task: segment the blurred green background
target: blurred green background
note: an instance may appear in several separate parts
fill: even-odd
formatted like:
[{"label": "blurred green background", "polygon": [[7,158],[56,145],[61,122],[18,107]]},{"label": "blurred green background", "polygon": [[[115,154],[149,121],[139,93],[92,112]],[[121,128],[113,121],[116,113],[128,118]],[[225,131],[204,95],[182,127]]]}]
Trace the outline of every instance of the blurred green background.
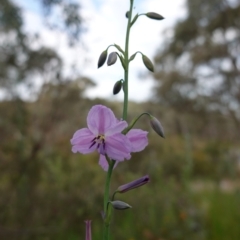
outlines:
[{"label": "blurred green background", "polygon": [[[134,154],[131,160],[118,165],[114,172],[111,189],[145,175],[149,173],[151,181],[148,185],[119,196],[119,199],[127,202],[134,207],[130,210],[115,212],[111,229],[113,240],[135,240],[139,239],[154,240],[240,240],[240,143],[240,1],[208,0],[187,0],[186,4],[187,14],[185,18],[178,22],[165,37],[165,43],[156,50],[155,59],[156,70],[154,76],[156,84],[151,100],[143,103],[129,102],[129,120],[146,110],[160,119],[165,130],[166,139],[162,140],[151,129],[147,119],[138,122],[136,127],[149,130],[149,145],[143,152]],[[92,105],[100,103],[112,108],[119,118],[121,114],[122,103],[99,99],[88,99],[84,92],[95,84],[88,77],[80,76],[72,79],[63,75],[63,63],[61,57],[52,49],[40,46],[32,49],[31,44],[39,37],[24,33],[21,8],[9,0],[1,0],[0,9],[0,88],[1,92],[0,111],[0,240],[43,240],[58,239],[71,240],[84,239],[85,233],[84,219],[92,219],[93,239],[101,239],[102,223],[100,212],[103,206],[103,190],[105,174],[97,163],[98,154],[82,155],[72,153],[69,140],[77,129],[85,126],[87,113]],[[78,4],[67,1],[40,0],[47,20],[52,10],[57,6],[63,17],[61,25],[68,35],[72,46],[81,37],[83,20],[78,11]],[[23,99],[19,87],[32,92],[32,78],[36,73],[40,74],[45,83],[34,95],[34,101]]]}]

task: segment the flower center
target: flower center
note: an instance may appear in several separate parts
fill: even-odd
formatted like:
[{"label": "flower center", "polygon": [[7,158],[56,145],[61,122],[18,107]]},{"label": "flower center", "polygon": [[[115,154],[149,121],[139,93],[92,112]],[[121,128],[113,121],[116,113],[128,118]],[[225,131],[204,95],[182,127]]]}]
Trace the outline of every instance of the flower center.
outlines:
[{"label": "flower center", "polygon": [[98,135],[98,136],[92,139],[91,144],[89,148],[90,148],[96,144],[97,144],[97,148],[99,148],[102,143],[104,151],[105,149],[105,136],[103,135]]}]

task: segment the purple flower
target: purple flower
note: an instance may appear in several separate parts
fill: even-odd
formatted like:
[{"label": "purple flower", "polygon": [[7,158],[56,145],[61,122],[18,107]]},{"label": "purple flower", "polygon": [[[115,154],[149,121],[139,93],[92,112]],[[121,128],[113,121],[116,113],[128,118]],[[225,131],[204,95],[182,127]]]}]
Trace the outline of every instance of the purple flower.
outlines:
[{"label": "purple flower", "polygon": [[121,133],[127,126],[127,121],[118,121],[111,110],[105,106],[99,105],[94,105],[90,110],[87,117],[87,122],[88,128],[84,128],[76,131],[71,140],[71,144],[73,145],[72,150],[74,153],[79,152],[83,154],[91,153],[96,150],[101,154],[104,155],[106,154],[109,158],[119,161],[123,161],[125,158],[128,159],[130,158],[131,144],[127,137]]},{"label": "purple flower", "polygon": [[94,105],[90,110],[87,117],[87,122],[88,128],[84,128],[79,130],[75,132],[71,141],[72,146],[72,150],[74,153],[79,152],[83,154],[91,153],[96,150],[99,152],[100,156],[99,163],[106,172],[108,169],[108,163],[105,157],[106,154],[110,159],[117,160],[114,166],[115,168],[119,161],[124,161],[124,159],[130,159],[131,155],[129,154],[132,152],[138,152],[143,150],[147,146],[148,142],[147,136],[148,132],[137,129],[133,129],[129,131],[125,136],[122,132],[128,125],[126,121],[120,121],[115,117],[113,112],[108,108],[102,105]]},{"label": "purple flower", "polygon": [[86,235],[85,240],[92,240],[91,233],[91,220],[87,220],[85,221],[86,225]]},{"label": "purple flower", "polygon": [[126,192],[135,188],[137,188],[149,182],[150,180],[149,176],[147,175],[145,176],[140,178],[129,183],[122,185],[119,187],[118,186],[117,192],[122,193]]},{"label": "purple flower", "polygon": [[[138,129],[131,129],[126,135],[131,144],[131,152],[139,152],[141,151],[147,146],[148,142],[147,136],[148,132]],[[108,169],[108,163],[104,155],[100,155],[99,164],[106,172]],[[114,167],[115,168],[119,162],[120,161],[116,161]]]}]

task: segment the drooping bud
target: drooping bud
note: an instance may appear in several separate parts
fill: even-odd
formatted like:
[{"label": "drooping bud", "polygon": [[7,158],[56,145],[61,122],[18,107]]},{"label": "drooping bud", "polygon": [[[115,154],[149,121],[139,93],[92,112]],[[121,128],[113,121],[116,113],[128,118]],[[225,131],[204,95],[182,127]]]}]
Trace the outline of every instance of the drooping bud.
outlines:
[{"label": "drooping bud", "polygon": [[102,67],[104,64],[107,58],[107,54],[108,56],[107,51],[108,50],[106,50],[102,52],[99,58],[98,63],[98,68]]},{"label": "drooping bud", "polygon": [[145,176],[144,176],[129,183],[122,185],[118,187],[117,192],[122,193],[124,193],[131,190],[135,188],[137,188],[148,183],[150,180],[149,176],[147,175]]},{"label": "drooping bud", "polygon": [[122,87],[122,82],[123,80],[122,79],[118,81],[114,84],[113,90],[113,94],[115,95],[119,93],[121,91]]},{"label": "drooping bud", "polygon": [[156,20],[163,20],[164,18],[164,17],[157,13],[153,12],[150,12],[146,13],[146,16],[149,18]]},{"label": "drooping bud", "polygon": [[125,210],[133,207],[130,206],[130,205],[122,201],[116,200],[109,203],[113,204],[112,205],[114,209],[119,210]]},{"label": "drooping bud", "polygon": [[129,19],[129,11],[127,11],[125,15],[127,19],[128,17]]},{"label": "drooping bud", "polygon": [[164,130],[160,122],[155,117],[151,116],[150,119],[150,123],[153,130],[160,136],[164,138],[165,138],[164,131]]},{"label": "drooping bud", "polygon": [[117,53],[115,52],[111,52],[113,53],[110,53],[108,58],[107,65],[110,66],[116,63],[117,59]]},{"label": "drooping bud", "polygon": [[144,64],[148,70],[154,72],[154,67],[151,61],[146,55],[142,54],[142,59]]},{"label": "drooping bud", "polygon": [[91,220],[87,220],[85,221],[86,225],[86,231],[85,240],[92,240],[91,233]]}]

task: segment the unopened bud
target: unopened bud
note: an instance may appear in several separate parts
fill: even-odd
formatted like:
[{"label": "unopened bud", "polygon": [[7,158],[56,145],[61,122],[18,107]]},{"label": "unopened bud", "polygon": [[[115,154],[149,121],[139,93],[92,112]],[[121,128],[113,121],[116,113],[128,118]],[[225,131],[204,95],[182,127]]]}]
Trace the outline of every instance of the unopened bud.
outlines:
[{"label": "unopened bud", "polygon": [[116,63],[117,59],[117,55],[116,52],[111,52],[113,53],[110,53],[108,58],[107,65],[110,66]]},{"label": "unopened bud", "polygon": [[150,119],[151,117],[150,123],[153,130],[160,136],[164,138],[165,138],[164,131],[164,130],[160,122],[155,117],[151,116]]},{"label": "unopened bud", "polygon": [[148,183],[150,180],[149,176],[147,175],[143,177],[142,177],[131,182],[120,186],[118,187],[117,192],[122,193],[124,193],[135,188],[137,188]]},{"label": "unopened bud", "polygon": [[122,82],[123,80],[122,79],[118,81],[114,84],[113,90],[113,94],[115,95],[119,93],[121,91],[122,87]]},{"label": "unopened bud", "polygon": [[130,205],[122,201],[116,200],[109,203],[111,203],[113,207],[113,208],[119,210],[123,210],[127,209],[132,208]]},{"label": "unopened bud", "polygon": [[128,17],[129,19],[129,11],[127,11],[125,15],[127,19]]},{"label": "unopened bud", "polygon": [[153,12],[150,12],[146,13],[146,16],[149,18],[156,20],[163,20],[164,18],[164,17],[157,13]]},{"label": "unopened bud", "polygon": [[151,61],[146,55],[142,54],[142,59],[144,64],[148,70],[154,72],[154,67]]},{"label": "unopened bud", "polygon": [[86,227],[85,240],[92,240],[91,233],[91,220],[86,220],[85,223],[86,223]]},{"label": "unopened bud", "polygon": [[98,68],[99,68],[104,65],[105,62],[107,58],[107,50],[106,50],[102,52],[99,58],[98,63]]}]

